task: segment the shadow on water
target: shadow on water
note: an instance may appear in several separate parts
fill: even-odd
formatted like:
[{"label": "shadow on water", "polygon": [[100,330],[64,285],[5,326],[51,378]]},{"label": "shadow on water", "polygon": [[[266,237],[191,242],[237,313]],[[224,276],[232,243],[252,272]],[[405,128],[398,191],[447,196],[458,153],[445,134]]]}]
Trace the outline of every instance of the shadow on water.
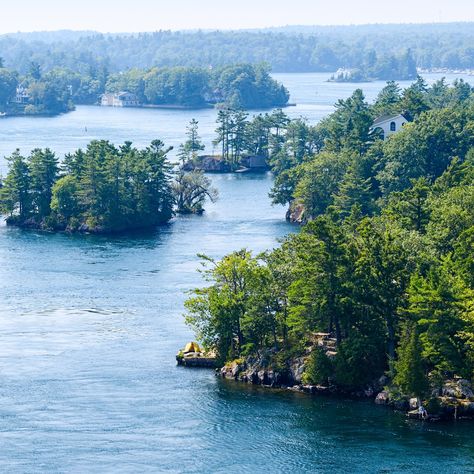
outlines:
[{"label": "shadow on water", "polygon": [[[311,396],[282,389],[273,389],[251,386],[239,382],[219,380],[217,386],[217,404],[225,411],[220,413],[229,423],[237,425],[251,425],[255,437],[263,426],[271,425],[273,433],[283,433],[283,437],[274,436],[278,451],[285,453],[294,461],[293,456],[298,456],[301,464],[293,466],[305,472],[329,472],[331,466],[340,472],[370,472],[438,472],[438,462],[443,464],[443,472],[472,472],[473,465],[471,457],[474,452],[471,423],[443,424],[420,423],[407,420],[405,416],[385,407],[376,406],[372,401],[323,396]],[[318,462],[322,462],[321,471],[315,471]],[[238,431],[240,427],[234,426],[231,431]]]}]

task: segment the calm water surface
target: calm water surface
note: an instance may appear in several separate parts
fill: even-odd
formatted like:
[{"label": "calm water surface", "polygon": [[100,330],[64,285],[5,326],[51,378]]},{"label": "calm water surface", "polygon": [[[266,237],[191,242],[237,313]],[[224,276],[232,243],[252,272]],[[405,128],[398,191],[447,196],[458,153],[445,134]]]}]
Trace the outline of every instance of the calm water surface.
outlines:
[{"label": "calm water surface", "polygon": [[[219,257],[232,250],[245,247],[258,251],[273,247],[281,237],[295,229],[284,222],[284,208],[271,206],[267,195],[272,183],[270,175],[252,176],[217,176],[212,179],[220,191],[220,201],[208,207],[205,216],[180,218],[152,232],[113,237],[71,236],[21,231],[0,225],[0,472],[248,472],[455,473],[474,472],[474,443],[471,424],[429,426],[409,423],[403,417],[369,403],[309,397],[280,391],[263,390],[217,380],[211,371],[176,368],[174,358],[177,349],[193,337],[181,319],[185,292],[199,284],[197,252]],[[0,147],[3,154],[18,146],[25,150],[45,145],[61,152],[70,151],[95,137],[110,139],[118,143],[129,138],[140,146],[157,137],[176,145],[189,118],[198,117],[206,140],[211,141],[215,111],[183,112],[105,109],[80,106],[76,112],[57,118],[0,120]],[[314,122],[326,114],[338,97],[351,92],[353,85],[323,83],[322,75],[278,75],[289,86],[299,106],[287,110],[295,116],[304,115]],[[383,84],[369,84],[372,98]],[[317,95],[311,95],[318,80]]]}]

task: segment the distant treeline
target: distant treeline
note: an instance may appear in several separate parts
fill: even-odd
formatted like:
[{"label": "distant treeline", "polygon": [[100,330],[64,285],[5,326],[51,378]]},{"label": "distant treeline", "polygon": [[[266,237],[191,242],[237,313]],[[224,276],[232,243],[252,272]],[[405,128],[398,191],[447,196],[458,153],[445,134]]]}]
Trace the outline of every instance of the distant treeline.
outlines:
[{"label": "distant treeline", "polygon": [[61,113],[70,110],[74,104],[96,104],[103,93],[126,91],[133,93],[141,104],[190,106],[197,107],[222,104],[228,107],[248,109],[253,108],[281,107],[286,105],[290,95],[283,85],[272,79],[267,68],[261,65],[237,65],[213,69],[192,67],[154,68],[147,70],[132,69],[123,73],[110,74],[106,68],[92,68],[86,73],[57,67],[44,73],[39,63],[31,63],[28,72],[23,76],[16,72],[2,67],[0,58],[0,111],[15,114]]},{"label": "distant treeline", "polygon": [[[474,29],[472,23],[453,23],[440,25],[374,25],[368,26],[284,28],[275,30],[220,32],[175,32],[163,31],[130,35],[109,35],[61,31],[63,32],[7,35],[0,37],[0,56],[4,57],[6,65],[23,73],[27,72],[31,61],[39,63],[45,71],[58,67],[71,69],[83,75],[102,68],[115,72],[136,68],[187,66],[196,67],[216,67],[241,63],[267,63],[274,72],[290,72],[335,71],[340,67],[362,69],[371,62],[387,64],[410,49],[417,66],[423,68],[474,68]],[[403,79],[392,75],[379,78]]]}]

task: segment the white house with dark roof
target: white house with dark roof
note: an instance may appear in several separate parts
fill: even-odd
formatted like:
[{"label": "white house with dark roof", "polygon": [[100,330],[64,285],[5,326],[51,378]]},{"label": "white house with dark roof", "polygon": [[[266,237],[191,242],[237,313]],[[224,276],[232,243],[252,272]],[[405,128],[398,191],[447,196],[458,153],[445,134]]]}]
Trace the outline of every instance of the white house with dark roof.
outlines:
[{"label": "white house with dark roof", "polygon": [[371,127],[371,131],[375,131],[378,129],[382,130],[383,134],[383,139],[386,140],[390,136],[400,131],[403,126],[410,121],[402,114],[392,114],[390,115],[384,115],[377,118],[373,123]]}]

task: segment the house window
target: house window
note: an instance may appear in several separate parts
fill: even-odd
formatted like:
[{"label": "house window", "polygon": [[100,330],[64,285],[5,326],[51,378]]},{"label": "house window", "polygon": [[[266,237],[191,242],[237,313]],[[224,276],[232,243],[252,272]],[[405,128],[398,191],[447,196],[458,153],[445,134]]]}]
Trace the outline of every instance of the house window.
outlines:
[{"label": "house window", "polygon": [[395,132],[396,130],[396,124],[395,122],[391,122],[390,125],[390,131]]}]

